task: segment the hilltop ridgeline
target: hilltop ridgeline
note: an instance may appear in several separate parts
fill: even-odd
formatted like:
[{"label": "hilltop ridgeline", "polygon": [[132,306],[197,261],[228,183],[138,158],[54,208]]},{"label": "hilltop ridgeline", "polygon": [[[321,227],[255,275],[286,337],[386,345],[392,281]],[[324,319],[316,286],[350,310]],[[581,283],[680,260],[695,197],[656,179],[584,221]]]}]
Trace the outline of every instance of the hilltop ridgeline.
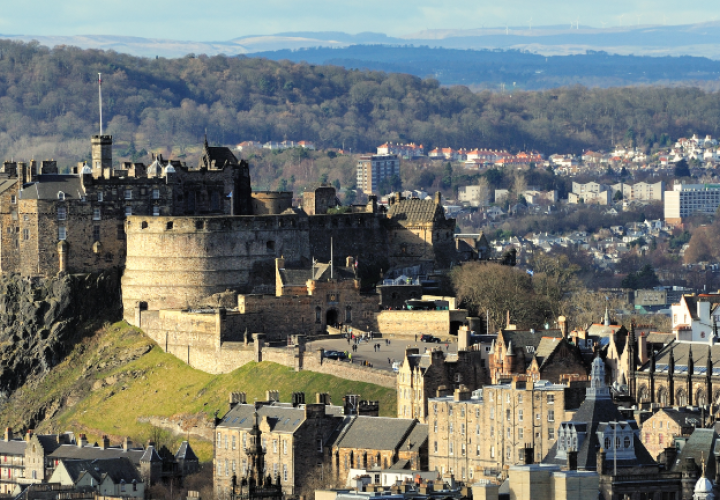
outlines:
[{"label": "hilltop ridgeline", "polygon": [[175,59],[148,59],[115,53],[62,46],[52,50],[37,44],[0,41],[0,154],[30,159],[30,155],[62,156],[63,165],[88,157],[86,148],[77,140],[97,131],[98,118],[96,73],[103,73],[105,130],[113,135],[120,156],[137,159],[161,148],[183,152],[198,144],[206,130],[211,143],[232,144],[245,140],[309,139],[321,148],[338,147],[366,152],[385,141],[415,141],[428,147],[443,146],[578,152],[584,148],[607,148],[620,141],[651,145],[665,142],[664,133],[675,139],[689,132],[716,135],[720,116],[720,94],[688,88],[633,88],[589,89],[574,87],[537,92],[474,93],[464,86],[443,87],[433,78],[423,79],[406,74],[348,70],[338,67],[240,57],[190,55]]}]

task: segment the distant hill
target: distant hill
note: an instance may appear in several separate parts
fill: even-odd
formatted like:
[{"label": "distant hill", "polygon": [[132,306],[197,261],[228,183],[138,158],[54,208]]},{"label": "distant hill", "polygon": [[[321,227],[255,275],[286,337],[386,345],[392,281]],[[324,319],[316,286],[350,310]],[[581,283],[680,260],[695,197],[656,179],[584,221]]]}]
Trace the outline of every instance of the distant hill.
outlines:
[{"label": "distant hill", "polygon": [[605,51],[612,54],[636,55],[673,56],[689,55],[720,59],[720,21],[687,25],[654,25],[624,26],[601,29],[582,26],[523,26],[491,27],[466,30],[444,29],[430,29],[395,37],[369,32],[354,34],[339,32],[288,32],[273,34],[246,35],[228,40],[201,42],[189,40],[133,37],[112,35],[80,35],[76,36],[18,35],[0,34],[0,38],[27,42],[34,40],[48,46],[64,45],[111,50],[146,57],[180,57],[190,53],[213,55],[221,54],[234,55],[268,51],[317,47],[340,47],[374,44],[403,45],[407,44],[460,49],[509,49],[524,50],[544,55],[583,54],[587,51]]},{"label": "distant hill", "polygon": [[515,89],[544,89],[578,84],[593,87],[607,87],[629,85],[671,84],[690,81],[717,81],[720,76],[720,62],[702,57],[663,57],[611,55],[605,52],[591,52],[582,55],[546,56],[515,50],[467,50],[410,46],[366,45],[354,45],[344,48],[319,48],[259,52],[252,55],[275,60],[287,60],[317,64],[334,64],[350,69],[361,69],[412,74],[421,77],[433,77],[447,85],[460,84],[499,89],[502,83],[508,91]]}]

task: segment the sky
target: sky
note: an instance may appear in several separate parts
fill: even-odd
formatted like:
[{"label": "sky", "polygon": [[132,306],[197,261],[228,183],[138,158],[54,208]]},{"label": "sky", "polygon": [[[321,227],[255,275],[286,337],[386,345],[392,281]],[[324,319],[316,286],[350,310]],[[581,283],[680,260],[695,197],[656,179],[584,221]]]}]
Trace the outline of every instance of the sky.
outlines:
[{"label": "sky", "polygon": [[717,0],[697,0],[684,4],[680,10],[677,1],[665,0],[508,0],[353,0],[254,0],[0,0],[0,35],[121,35],[182,40],[223,41],[242,36],[271,34],[293,31],[339,31],[354,33],[371,31],[396,36],[413,33],[427,29],[472,29],[485,27],[563,25],[579,22],[581,26],[604,28],[632,24],[689,24],[720,19],[720,8]]}]

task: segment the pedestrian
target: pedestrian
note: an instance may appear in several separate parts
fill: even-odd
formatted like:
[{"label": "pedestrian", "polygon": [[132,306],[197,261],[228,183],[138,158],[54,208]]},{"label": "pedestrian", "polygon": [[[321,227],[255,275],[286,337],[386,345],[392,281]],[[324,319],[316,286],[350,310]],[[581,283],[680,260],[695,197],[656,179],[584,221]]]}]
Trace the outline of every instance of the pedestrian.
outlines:
[{"label": "pedestrian", "polygon": [[450,350],[449,349],[449,345],[450,344],[446,343],[446,351]]},{"label": "pedestrian", "polygon": [[393,365],[392,364],[391,358],[388,358],[388,361],[389,365]]},{"label": "pedestrian", "polygon": [[419,335],[415,334],[415,342],[417,342],[418,338],[418,336]]},{"label": "pedestrian", "polygon": [[381,346],[378,342],[377,346],[377,350],[380,351]]}]

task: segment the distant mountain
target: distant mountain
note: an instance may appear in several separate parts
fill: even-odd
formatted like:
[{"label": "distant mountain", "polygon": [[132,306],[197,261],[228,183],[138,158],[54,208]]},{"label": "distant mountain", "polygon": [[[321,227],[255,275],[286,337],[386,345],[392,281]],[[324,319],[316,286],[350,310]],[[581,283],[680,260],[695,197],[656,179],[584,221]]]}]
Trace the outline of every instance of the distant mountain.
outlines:
[{"label": "distant mountain", "polygon": [[353,45],[383,44],[388,45],[422,45],[458,49],[517,49],[545,55],[558,55],[581,54],[589,50],[628,55],[678,56],[683,55],[701,56],[720,60],[720,21],[688,25],[662,26],[630,26],[601,29],[581,26],[577,29],[564,26],[525,27],[521,26],[487,28],[468,30],[426,30],[396,37],[370,32],[351,34],[339,32],[289,32],[270,35],[248,35],[225,41],[201,42],[194,41],[103,35],[64,36],[0,35],[0,38],[25,41],[35,40],[46,46],[65,45],[110,50],[146,57],[180,57],[190,53],[213,55],[218,54],[235,55],[288,49],[293,50],[316,47],[344,48]]},{"label": "distant mountain", "polygon": [[313,64],[331,64],[350,69],[365,69],[397,73],[407,73],[421,77],[433,77],[447,85],[459,84],[487,88],[512,90],[516,89],[537,90],[579,84],[591,87],[607,87],[631,85],[674,84],[681,82],[717,82],[720,78],[720,62],[702,57],[659,57],[614,55],[603,52],[589,52],[583,55],[547,56],[514,50],[467,50],[406,46],[368,45],[355,45],[345,48],[323,48],[261,52],[252,55],[275,60],[288,60]]}]

